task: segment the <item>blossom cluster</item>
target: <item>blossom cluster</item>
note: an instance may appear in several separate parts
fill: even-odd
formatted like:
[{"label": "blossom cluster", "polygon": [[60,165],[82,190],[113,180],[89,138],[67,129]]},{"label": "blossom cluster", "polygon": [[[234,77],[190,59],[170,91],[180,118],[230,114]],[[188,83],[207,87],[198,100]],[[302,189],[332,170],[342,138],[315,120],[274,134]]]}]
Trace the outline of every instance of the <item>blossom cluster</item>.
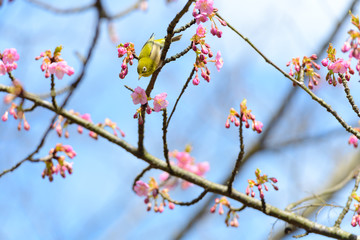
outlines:
[{"label": "blossom cluster", "polygon": [[[210,167],[209,162],[206,161],[202,162],[196,163],[194,158],[190,155],[191,150],[191,146],[187,146],[185,150],[186,151],[180,152],[176,150],[169,152],[169,158],[173,158],[177,161],[170,161],[171,165],[175,165],[185,170],[193,173],[199,176],[204,177],[205,173],[209,171]],[[176,178],[170,178],[170,177],[169,173],[165,172],[164,172],[160,175],[160,179],[164,182],[166,187],[170,189],[175,187],[178,183],[180,181]],[[187,181],[181,180],[181,185],[182,189],[186,189],[191,186],[193,184]]]},{"label": "blossom cluster", "polygon": [[[229,210],[226,217],[225,222],[227,226],[236,227],[240,226],[239,225],[238,220],[239,217],[235,210],[232,208],[229,202],[226,197],[222,196],[224,197],[218,198],[215,199],[215,204],[211,207],[210,212],[214,214],[218,205],[219,207],[218,213],[223,216],[224,212],[223,206],[228,208]],[[230,223],[229,221],[230,219]]]},{"label": "blossom cluster", "polygon": [[[167,94],[166,92],[156,95],[153,99],[147,97],[145,90],[138,86],[139,87],[135,88],[131,95],[132,100],[135,105],[139,104],[143,105],[147,104],[146,108],[146,110],[147,114],[151,114],[153,110],[156,112],[158,112],[164,109],[168,106],[169,102],[166,100]],[[139,120],[139,124],[143,124],[143,119],[141,115],[141,106],[136,112],[134,115],[134,118],[138,118]],[[153,100],[153,108],[150,107],[148,103],[149,100]]]},{"label": "blossom cluster", "polygon": [[256,133],[261,133],[262,131],[263,123],[259,121],[256,120],[255,115],[252,114],[250,109],[249,108],[248,110],[246,105],[247,101],[245,98],[241,103],[240,106],[240,114],[233,108],[230,109],[230,112],[227,118],[225,125],[226,128],[230,128],[230,122],[234,123],[234,124],[237,128],[240,124],[240,120],[245,123],[245,127],[248,128],[250,127],[248,120],[252,120],[252,130],[258,132]]},{"label": "blossom cluster", "polygon": [[218,37],[220,39],[222,35],[222,31],[218,29],[217,25],[216,24],[215,19],[219,21],[221,25],[226,26],[227,26],[227,23],[223,20],[216,16],[217,9],[213,7],[213,0],[198,0],[195,2],[195,6],[192,13],[198,25],[202,22],[206,22],[209,18],[211,22],[211,34]]},{"label": "blossom cluster", "polygon": [[[316,71],[315,73],[315,69],[320,70],[321,66],[313,61],[317,59],[317,54],[314,54],[309,57],[305,56],[304,56],[301,63],[300,62],[300,57],[294,58],[286,64],[286,66],[290,66],[290,70],[289,75],[300,81],[301,77],[301,69],[303,69],[304,73],[304,75],[308,76],[309,79],[308,86],[311,90],[315,86],[317,86],[321,77],[320,76]],[[294,73],[293,68],[293,66],[295,71]]]},{"label": "blossom cluster", "polygon": [[[323,66],[328,68],[328,72],[326,76],[326,82],[327,80],[330,85],[336,86],[338,82],[340,84],[341,84],[343,80],[343,78],[341,74],[345,74],[345,78],[348,82],[350,79],[350,74],[354,75],[354,70],[351,68],[350,63],[351,65],[351,61],[350,59],[346,61],[344,59],[340,58],[336,58],[336,51],[330,43],[327,51],[328,55],[324,60],[323,58],[322,62],[321,62]],[[339,74],[337,78],[336,79],[335,74]]]},{"label": "blossom cluster", "polygon": [[126,42],[128,43],[118,45],[118,57],[120,58],[124,56],[126,53],[126,57],[123,60],[121,67],[122,70],[121,71],[119,75],[120,78],[122,79],[126,78],[125,77],[128,73],[128,64],[133,65],[133,60],[135,51],[134,46],[134,44],[130,42]]},{"label": "blossom cluster", "polygon": [[256,181],[249,179],[248,181],[248,185],[246,189],[246,193],[247,195],[251,195],[251,197],[255,197],[255,191],[254,193],[253,188],[255,185],[258,189],[260,194],[260,198],[263,199],[264,199],[264,195],[263,188],[263,186],[265,190],[268,191],[268,187],[264,184],[269,182],[273,187],[276,190],[278,190],[278,187],[274,184],[277,183],[277,179],[273,177],[268,177],[266,174],[262,175],[261,174],[261,170],[257,169],[256,169],[255,173],[256,179]]},{"label": "blossom cluster", "polygon": [[360,76],[360,30],[359,17],[353,15],[350,11],[351,19],[351,23],[358,29],[356,30],[352,30],[348,31],[349,37],[345,42],[341,49],[343,53],[349,52],[349,61],[347,62],[351,62],[352,59],[355,58],[357,62],[356,65],[356,69]]},{"label": "blossom cluster", "polygon": [[[208,61],[209,62],[215,62],[215,66],[219,72],[223,65],[223,60],[221,56],[221,52],[219,50],[217,53],[215,60],[208,60],[208,58],[212,58],[213,56],[210,45],[205,42],[206,28],[204,27],[200,24],[197,29],[196,32],[191,39],[192,43],[192,48],[193,50],[196,54],[196,59],[194,65],[196,72],[195,78],[192,81],[194,85],[198,85],[200,81],[198,75],[198,71],[200,67],[202,78],[208,82],[210,81],[210,71],[207,66]],[[197,45],[201,45],[198,49]]]},{"label": "blossom cluster", "polygon": [[11,48],[9,49],[5,49],[1,55],[1,51],[0,53],[0,76],[3,75],[7,74],[6,73],[16,69],[17,68],[17,64],[18,63],[14,62],[19,60],[19,54],[18,54],[16,49],[15,48]]},{"label": "blossom cluster", "polygon": [[22,122],[25,130],[29,130],[30,126],[28,122],[25,117],[25,113],[23,108],[24,100],[23,98],[20,103],[21,104],[17,104],[13,101],[18,97],[21,97],[24,91],[24,90],[21,84],[18,80],[15,80],[11,83],[13,83],[13,87],[11,89],[11,93],[7,94],[4,99],[4,103],[7,104],[11,104],[10,108],[8,108],[2,116],[2,121],[7,121],[8,119],[9,113],[15,120],[19,119],[19,123],[17,127],[19,131],[22,129]]},{"label": "blossom cluster", "polygon": [[69,76],[73,75],[74,71],[73,67],[69,66],[68,66],[67,62],[60,58],[62,47],[63,46],[59,46],[54,49],[54,54],[52,54],[51,50],[47,50],[35,58],[35,60],[43,59],[42,63],[40,67],[43,72],[45,72],[45,76],[46,78],[50,77],[50,74],[54,74],[58,79],[62,79],[65,74]]},{"label": "blossom cluster", "polygon": [[[68,139],[69,135],[68,127],[71,122],[71,121],[67,119],[60,115],[59,115],[57,119],[54,123],[52,127],[55,129],[59,137],[61,137],[63,133],[63,129],[65,132],[64,136]],[[125,133],[118,127],[116,123],[112,121],[108,118],[106,118],[104,122],[105,123],[99,123],[95,125],[101,128],[109,127],[113,130],[113,134],[118,137],[118,131],[122,137],[125,137]],[[87,113],[83,114],[73,111],[75,110],[71,110],[68,112],[83,119],[91,123],[94,123],[91,119],[91,115]],[[98,137],[98,136],[95,132],[91,131],[90,130],[89,135],[89,136],[95,139],[99,138]],[[82,134],[83,132],[83,127],[79,125],[78,124],[77,131],[78,133]]]},{"label": "blossom cluster", "polygon": [[355,213],[352,219],[351,224],[354,228],[355,227],[358,225],[360,226],[360,197],[355,193],[357,192],[353,192],[351,195],[352,198],[358,202],[354,204],[355,208]]},{"label": "blossom cluster", "polygon": [[[70,162],[65,161],[65,157],[64,155],[58,156],[58,153],[63,152],[68,158],[73,159],[76,155],[76,153],[70,145],[64,145],[60,143],[59,142],[56,146],[49,151],[51,158],[45,161],[46,166],[42,174],[42,178],[48,177],[50,182],[53,181],[53,174],[58,174],[58,173],[64,178],[66,177],[65,172],[66,174],[66,170],[69,174],[72,174],[73,168],[72,169],[73,162],[69,163]],[[52,160],[56,160],[57,161],[57,165],[55,166]]]},{"label": "blossom cluster", "polygon": [[[146,183],[140,180],[136,181],[135,186],[134,184],[133,188],[135,192],[138,196],[145,196],[144,203],[147,204],[147,211],[150,211],[153,207],[154,211],[154,212],[161,213],[164,211],[164,207],[166,207],[167,203],[165,202],[166,198],[162,197],[163,196],[168,197],[168,189],[163,189],[160,194],[159,186],[154,178],[150,178],[149,183]],[[175,208],[175,206],[173,202],[168,201],[168,206],[171,210]],[[158,204],[159,198],[160,195],[162,198],[161,202],[159,203]]]}]

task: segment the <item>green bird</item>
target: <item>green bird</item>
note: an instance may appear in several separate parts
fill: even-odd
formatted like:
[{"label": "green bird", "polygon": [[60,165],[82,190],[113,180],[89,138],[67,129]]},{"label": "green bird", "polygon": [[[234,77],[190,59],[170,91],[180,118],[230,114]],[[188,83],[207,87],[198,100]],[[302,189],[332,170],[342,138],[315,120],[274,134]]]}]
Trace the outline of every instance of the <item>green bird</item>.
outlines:
[{"label": "green bird", "polygon": [[[139,55],[138,60],[138,64],[137,71],[139,75],[139,79],[144,76],[145,77],[151,76],[153,73],[158,67],[160,61],[161,53],[162,48],[164,47],[165,39],[162,39],[154,40],[154,34],[152,34],[148,41],[145,43]],[[180,40],[182,35],[179,35],[174,37],[170,40],[173,42]]]}]

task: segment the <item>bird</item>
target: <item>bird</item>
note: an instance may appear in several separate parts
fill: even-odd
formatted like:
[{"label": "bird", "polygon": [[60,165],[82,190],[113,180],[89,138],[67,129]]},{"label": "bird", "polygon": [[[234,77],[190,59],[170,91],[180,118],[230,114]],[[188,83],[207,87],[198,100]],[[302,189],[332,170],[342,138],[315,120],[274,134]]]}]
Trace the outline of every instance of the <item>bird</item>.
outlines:
[{"label": "bird", "polygon": [[[139,75],[139,81],[141,77],[148,77],[152,75],[154,71],[158,68],[160,60],[161,55],[161,51],[164,46],[165,40],[164,38],[155,40],[154,37],[154,32],[150,37],[148,41],[146,42],[142,48],[138,57],[138,62],[137,71]],[[172,38],[171,42],[179,41],[183,35],[179,35]]]}]

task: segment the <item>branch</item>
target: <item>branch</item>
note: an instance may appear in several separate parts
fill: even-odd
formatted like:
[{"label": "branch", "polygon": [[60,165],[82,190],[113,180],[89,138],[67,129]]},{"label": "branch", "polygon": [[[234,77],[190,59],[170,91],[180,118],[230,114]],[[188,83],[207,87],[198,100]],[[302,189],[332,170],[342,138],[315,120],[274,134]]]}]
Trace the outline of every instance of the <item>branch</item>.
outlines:
[{"label": "branch", "polygon": [[[140,156],[137,148],[107,131],[61,108],[58,110],[58,114],[83,127],[98,134],[100,136],[117,145],[133,155],[143,160],[148,163],[154,168],[169,172],[170,171],[166,162],[161,160],[146,152]],[[345,239],[350,240],[359,239],[356,236],[341,229],[333,227],[328,227],[311,221],[301,216],[280,209],[268,204],[266,204],[265,214],[277,218],[301,228],[305,229],[306,231],[338,239]],[[219,184],[210,181],[176,166],[172,166],[173,176],[178,177],[186,181],[190,182],[211,192],[225,196],[240,202],[249,207],[262,211],[263,207],[261,201],[248,196],[235,190],[228,192],[228,186]],[[42,100],[35,95],[24,91],[23,97],[28,100],[51,111],[55,112],[56,110],[50,102]],[[0,84],[0,91],[9,93],[11,91],[11,87]]]},{"label": "branch", "polygon": [[36,0],[27,0],[28,2],[33,4],[48,11],[55,12],[53,13],[60,14],[66,14],[77,13],[85,11],[93,7],[94,7],[94,3],[80,7],[65,9],[60,9],[52,6],[52,5]]}]

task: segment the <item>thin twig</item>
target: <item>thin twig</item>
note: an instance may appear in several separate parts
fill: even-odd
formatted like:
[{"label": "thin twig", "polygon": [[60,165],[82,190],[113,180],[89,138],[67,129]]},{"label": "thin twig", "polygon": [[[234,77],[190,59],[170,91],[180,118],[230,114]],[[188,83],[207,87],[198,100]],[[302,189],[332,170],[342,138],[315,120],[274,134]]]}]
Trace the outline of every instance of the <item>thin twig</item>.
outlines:
[{"label": "thin twig", "polygon": [[161,196],[170,202],[171,202],[177,205],[184,206],[190,206],[198,202],[202,199],[204,198],[204,197],[208,192],[208,191],[206,188],[198,197],[189,202],[182,202],[171,199],[170,197],[165,194],[164,194],[160,191]]},{"label": "thin twig", "polygon": [[175,111],[177,106],[180,99],[184,93],[195,72],[195,68],[194,66],[190,74],[181,91],[181,92],[178,97],[175,103],[174,107],[171,112],[170,116],[167,122],[166,127],[168,127],[171,119]]},{"label": "thin twig", "polygon": [[163,134],[163,149],[164,157],[168,166],[170,174],[171,172],[172,174],[172,170],[169,158],[169,152],[167,144],[167,111],[165,108],[163,111],[163,128],[162,126]]},{"label": "thin twig", "polygon": [[[341,212],[334,225],[334,227],[338,227],[339,228],[342,221],[349,210],[350,209],[350,205],[353,199],[351,195],[352,194],[350,194],[347,201],[346,205],[342,212]],[[352,192],[356,192],[359,186],[360,180],[360,174],[358,171],[356,178],[355,184],[353,189]]]},{"label": "thin twig", "polygon": [[299,205],[303,203],[314,199],[318,199],[323,196],[325,195],[332,194],[338,191],[344,187],[350,180],[354,178],[354,173],[360,170],[356,169],[351,173],[349,175],[340,182],[332,187],[321,192],[322,193],[315,194],[312,196],[306,197],[288,205],[285,209],[287,211],[292,211],[296,210],[294,208]]},{"label": "thin twig", "polygon": [[[335,119],[344,127],[344,129],[350,133],[354,134],[359,140],[360,138],[360,132],[357,131],[345,122],[332,107],[314,93],[302,82],[297,80],[288,74],[271,61],[258,49],[256,48],[250,40],[239,32],[226,21],[228,27],[232,30],[237,34],[251,46],[265,61],[276,69],[281,73],[287,78],[300,87],[314,100],[317,102],[336,118]],[[220,18],[225,21],[217,12],[216,15]]]},{"label": "thin twig", "polygon": [[51,74],[51,88],[50,93],[51,91],[51,97],[54,108],[57,109],[58,107],[56,100],[55,84],[54,79],[54,74]]},{"label": "thin twig", "polygon": [[352,107],[352,108],[357,115],[359,118],[360,116],[360,112],[358,106],[356,105],[354,100],[351,94],[350,95],[350,90],[347,84],[347,80],[341,75],[342,81],[343,87],[344,85],[344,90],[346,94],[346,96],[349,102]]},{"label": "thin twig", "polygon": [[185,55],[192,47],[192,41],[189,46],[181,52],[177,54],[172,56],[173,57],[167,58],[165,59],[164,64],[166,64],[172,61],[174,61],[179,58]]},{"label": "thin twig", "polygon": [[140,3],[145,1],[147,0],[138,0],[136,3],[124,10],[112,16],[106,16],[106,18],[110,20],[117,19],[129,14],[131,12],[135,10],[139,9],[140,5]]},{"label": "thin twig", "polygon": [[29,2],[35,5],[48,11],[50,11],[59,14],[66,14],[77,13],[85,11],[93,7],[94,5],[94,3],[80,7],[65,9],[60,9],[46,3],[36,0],[26,0]]},{"label": "thin twig", "polygon": [[146,172],[152,169],[152,167],[150,164],[149,166],[143,169],[142,172],[139,173],[134,180],[132,187],[133,191],[134,190],[134,186],[135,186],[137,181],[141,179]]},{"label": "thin twig", "polygon": [[196,21],[194,18],[193,20],[192,20],[187,24],[179,28],[174,30],[174,34],[176,34],[186,30],[186,29],[190,27],[197,22]]},{"label": "thin twig", "polygon": [[244,150],[243,133],[242,128],[243,124],[242,119],[242,113],[240,117],[239,134],[240,146],[240,150],[233,169],[227,186],[228,186],[228,192],[231,193],[232,189],[232,185],[234,181],[235,177],[238,173],[240,165],[243,159],[244,154]]},{"label": "thin twig", "polygon": [[[55,91],[55,95],[58,96],[65,93],[70,90],[71,87],[69,86],[65,86],[67,87],[63,87],[62,89]],[[38,94],[39,97],[43,99],[45,99],[51,97],[51,91],[50,93]]]}]

